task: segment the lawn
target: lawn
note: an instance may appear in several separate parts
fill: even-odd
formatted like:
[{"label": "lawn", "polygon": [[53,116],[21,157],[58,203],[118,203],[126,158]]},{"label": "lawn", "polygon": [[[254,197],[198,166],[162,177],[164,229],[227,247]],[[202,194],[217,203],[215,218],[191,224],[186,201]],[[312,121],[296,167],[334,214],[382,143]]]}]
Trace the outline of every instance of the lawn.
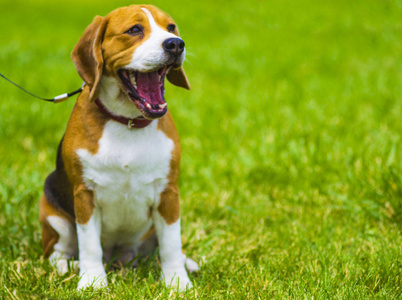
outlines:
[{"label": "lawn", "polygon": [[[155,0],[154,4],[170,13],[178,24],[188,52],[185,68],[193,89],[189,92],[167,84],[166,97],[180,134],[183,149],[180,182],[182,210],[182,238],[186,255],[201,263],[201,271],[191,277],[195,288],[183,296],[189,299],[402,299],[402,0],[374,1],[255,0],[247,1],[169,1]],[[0,78],[0,298],[19,299],[37,298],[132,299],[160,299],[180,297],[163,286],[157,258],[147,260],[137,269],[126,268],[108,273],[109,290],[75,292],[79,277],[72,271],[60,277],[42,256],[38,205],[45,177],[53,170],[58,142],[62,136],[75,99],[55,105],[30,97]],[[0,72],[41,97],[51,97],[77,89],[82,83],[70,59],[71,50],[95,15],[105,15],[112,9],[133,3],[128,1],[88,0],[84,1],[0,0]]]}]

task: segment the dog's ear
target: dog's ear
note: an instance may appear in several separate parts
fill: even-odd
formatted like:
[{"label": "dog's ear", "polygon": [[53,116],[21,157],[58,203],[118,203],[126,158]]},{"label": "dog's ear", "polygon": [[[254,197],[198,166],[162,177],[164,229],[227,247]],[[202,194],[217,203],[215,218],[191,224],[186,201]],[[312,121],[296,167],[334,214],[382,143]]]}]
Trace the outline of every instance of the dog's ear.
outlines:
[{"label": "dog's ear", "polygon": [[86,29],[83,35],[75,46],[71,54],[71,57],[79,74],[82,79],[90,88],[90,92],[89,99],[90,101],[94,100],[97,96],[100,79],[103,71],[103,56],[101,47],[107,24],[106,18],[100,16],[96,16],[91,24]]},{"label": "dog's ear", "polygon": [[171,83],[177,86],[182,87],[186,89],[190,90],[190,85],[184,70],[183,67],[182,67],[175,69],[171,69],[167,74],[167,78],[169,81]]}]

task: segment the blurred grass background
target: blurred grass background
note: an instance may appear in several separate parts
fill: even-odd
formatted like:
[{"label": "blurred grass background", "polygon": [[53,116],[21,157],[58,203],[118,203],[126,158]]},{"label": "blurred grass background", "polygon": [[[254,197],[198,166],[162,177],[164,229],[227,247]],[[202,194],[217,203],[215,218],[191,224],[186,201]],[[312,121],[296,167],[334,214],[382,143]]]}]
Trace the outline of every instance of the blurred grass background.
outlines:
[{"label": "blurred grass background", "polygon": [[[190,92],[168,85],[166,96],[181,137],[183,150],[180,186],[182,202],[183,241],[186,253],[202,265],[201,271],[192,277],[195,288],[184,297],[204,299],[362,298],[400,299],[402,283],[402,162],[402,86],[402,0],[374,1],[278,1],[156,1],[152,2],[173,16],[186,43],[188,54],[185,69],[192,85]],[[116,299],[177,297],[163,287],[155,259],[134,270],[125,269],[108,274],[109,291],[75,293],[78,278],[73,271],[60,278],[41,256],[38,204],[45,177],[53,170],[57,146],[75,101],[54,105],[32,98],[0,78],[0,291],[2,298],[106,298]],[[88,1],[0,0],[0,71],[30,91],[44,97],[50,97],[77,89],[82,84],[70,59],[71,50],[95,15],[105,15],[114,8],[131,4],[131,1]]]}]

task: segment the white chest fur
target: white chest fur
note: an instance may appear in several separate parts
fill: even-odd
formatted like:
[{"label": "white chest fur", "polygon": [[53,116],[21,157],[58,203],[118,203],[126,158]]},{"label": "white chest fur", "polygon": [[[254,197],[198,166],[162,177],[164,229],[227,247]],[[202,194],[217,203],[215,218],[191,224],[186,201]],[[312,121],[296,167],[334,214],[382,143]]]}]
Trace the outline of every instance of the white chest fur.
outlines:
[{"label": "white chest fur", "polygon": [[153,222],[148,216],[149,208],[158,205],[160,195],[167,183],[171,156],[174,144],[163,132],[157,129],[158,121],[154,121],[148,126],[142,129],[129,129],[125,126],[110,120],[105,126],[102,137],[99,141],[99,150],[94,156],[84,149],[79,149],[77,153],[81,160],[83,168],[83,177],[88,188],[94,190],[95,204],[101,209],[102,219],[102,239],[104,243],[111,244],[121,239],[122,235],[132,243],[136,243],[142,235],[147,231]]}]

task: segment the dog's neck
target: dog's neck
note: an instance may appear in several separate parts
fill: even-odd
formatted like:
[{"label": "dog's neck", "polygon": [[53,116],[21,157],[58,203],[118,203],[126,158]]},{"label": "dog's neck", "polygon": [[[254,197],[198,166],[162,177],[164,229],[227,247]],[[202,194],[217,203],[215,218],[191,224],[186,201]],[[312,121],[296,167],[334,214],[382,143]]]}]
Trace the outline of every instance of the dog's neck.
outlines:
[{"label": "dog's neck", "polygon": [[128,98],[128,97],[121,89],[117,79],[111,76],[102,76],[99,88],[99,93],[98,98],[107,109],[109,111],[113,114],[117,116],[122,116],[131,119],[136,118],[141,116],[140,112],[137,108]]}]

